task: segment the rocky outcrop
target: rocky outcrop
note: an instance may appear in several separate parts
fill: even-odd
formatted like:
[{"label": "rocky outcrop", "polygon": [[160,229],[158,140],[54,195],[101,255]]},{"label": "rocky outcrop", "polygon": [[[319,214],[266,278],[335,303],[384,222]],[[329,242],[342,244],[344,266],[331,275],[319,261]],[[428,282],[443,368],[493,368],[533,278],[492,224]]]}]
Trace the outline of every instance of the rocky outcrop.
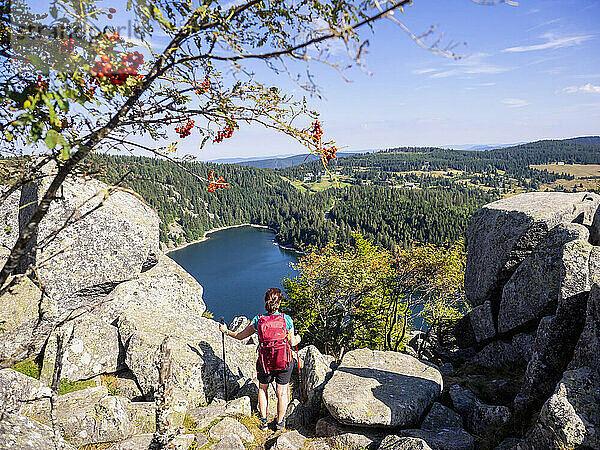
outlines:
[{"label": "rocky outcrop", "polygon": [[64,440],[60,435],[56,436],[52,428],[21,415],[15,414],[6,414],[0,421],[0,449],[5,450],[35,450],[46,449],[69,450],[75,450],[75,448]]},{"label": "rocky outcrop", "polygon": [[7,413],[21,413],[26,406],[37,400],[50,397],[51,393],[49,388],[37,380],[12,369],[2,369],[0,372],[0,420],[2,420],[2,414]]},{"label": "rocky outcrop", "polygon": [[569,223],[574,222],[588,225],[592,223],[593,217],[600,203],[600,196],[592,193],[579,193],[534,192],[522,194],[496,201],[485,206],[476,212],[470,222],[467,234],[467,264],[465,278],[465,288],[468,299],[476,306],[482,304],[487,300],[498,301],[500,289],[508,280],[518,266],[537,246],[544,238],[550,229],[561,223]]},{"label": "rocky outcrop", "polygon": [[394,435],[388,435],[382,442],[378,450],[432,450],[427,443],[423,440],[418,438],[408,437],[402,437]]},{"label": "rocky outcrop", "polygon": [[581,224],[560,224],[547,233],[543,240],[527,258],[521,263],[503,289],[498,318],[498,331],[505,333],[531,321],[538,321],[543,317],[554,313],[559,299],[566,299],[590,290],[590,280],[589,269],[592,246],[589,242],[589,231]]},{"label": "rocky outcrop", "polygon": [[[2,301],[0,311],[0,323],[3,330],[8,331],[18,327],[23,324],[29,323],[38,318],[39,307],[42,300],[42,292],[28,277],[21,277],[11,285],[7,291],[2,297]],[[0,336],[4,332],[0,330]]]},{"label": "rocky outcrop", "polygon": [[236,435],[243,441],[249,443],[254,442],[254,437],[246,427],[235,419],[228,417],[226,417],[210,429],[209,434],[211,439],[219,441],[224,438],[231,435]]},{"label": "rocky outcrop", "polygon": [[[45,291],[54,299],[66,298],[76,293],[84,295],[104,293],[119,283],[132,278],[156,260],[159,253],[158,238],[158,215],[136,195],[124,190],[115,190],[109,193],[108,185],[95,180],[67,179],[63,185],[60,198],[53,202],[47,214],[38,227],[36,242],[39,248],[33,257],[37,261],[46,261],[37,269],[37,275]],[[21,198],[27,196],[33,203],[43,194],[44,186],[22,188]]]},{"label": "rocky outcrop", "polygon": [[274,446],[270,450],[299,450],[303,448],[306,441],[308,439],[297,431],[292,431],[281,434],[277,439]]},{"label": "rocky outcrop", "polygon": [[56,405],[56,415],[59,429],[62,435],[75,445],[79,446],[92,443],[107,442],[121,440],[131,436],[135,430],[134,425],[130,419],[129,410],[129,400],[116,396],[109,396],[106,387],[90,388],[59,396]]},{"label": "rocky outcrop", "polygon": [[62,333],[64,340],[64,351],[62,361],[62,377],[70,381],[77,381],[92,378],[97,375],[115,372],[123,368],[119,361],[119,339],[116,327],[106,322],[96,315],[92,314],[87,314],[77,320],[68,323],[50,336],[45,347],[42,369],[40,379],[47,384],[51,382],[56,360],[56,342],[58,332]]},{"label": "rocky outcrop", "polygon": [[[169,309],[154,309],[150,315],[147,308],[132,305],[118,318],[118,328],[125,351],[125,364],[135,375],[140,387],[147,398],[151,398],[158,384],[158,373],[155,362],[161,342],[166,336],[170,336],[172,347],[172,361],[173,385],[181,391],[189,403],[189,407],[195,407],[208,402],[223,391],[222,377],[223,369],[221,335],[216,321],[191,314],[184,316]],[[234,395],[246,382],[254,377],[256,356],[254,349],[244,345],[232,338],[226,338],[227,354],[232,355],[226,362],[229,395]]]},{"label": "rocky outcrop", "polygon": [[[478,353],[470,361],[484,370],[496,368],[513,370],[525,360],[527,364],[518,393],[511,404],[503,400],[502,405],[510,404],[522,423],[536,421],[525,437],[503,442],[504,448],[538,449],[579,448],[599,448],[597,436],[600,425],[599,399],[600,341],[600,288],[595,286],[600,280],[600,196],[594,194],[528,193],[501,200],[485,206],[474,215],[468,230],[468,252],[465,285],[468,298],[476,306],[468,315],[468,326],[457,327],[456,339],[464,346],[473,346]],[[500,429],[512,414],[503,406],[485,405],[471,395],[459,395],[452,388],[450,392],[456,410],[462,415],[467,429],[480,436],[486,429]]]},{"label": "rocky outcrop", "polygon": [[541,449],[556,450],[568,448],[588,448],[593,449],[600,448],[600,378],[597,373],[586,367],[575,370],[570,370],[565,372],[554,393],[544,404],[535,424],[528,434],[526,441],[535,449]]},{"label": "rocky outcrop", "polygon": [[340,365],[327,383],[323,392],[323,401],[332,416],[342,424],[372,427],[406,427],[417,423],[428,407],[437,399],[442,389],[442,377],[438,369],[407,355],[394,352],[372,351],[364,348],[346,353]]},{"label": "rocky outcrop", "polygon": [[334,358],[327,355],[322,355],[316,347],[312,345],[305,348],[302,353],[303,368],[300,372],[299,389],[299,399],[302,403],[297,405],[295,409],[295,416],[301,416],[301,418],[294,417],[291,422],[298,426],[313,422],[316,420],[320,412],[323,393],[326,384],[333,374]]},{"label": "rocky outcrop", "polygon": [[316,436],[329,438],[336,443],[338,447],[353,449],[376,449],[386,435],[385,431],[373,429],[342,425],[331,416],[327,416],[318,420],[315,427],[315,432]]},{"label": "rocky outcrop", "polygon": [[451,409],[435,401],[420,428],[428,430],[443,428],[462,428],[463,424],[460,415]]},{"label": "rocky outcrop", "polygon": [[485,404],[470,391],[454,384],[449,391],[452,401],[454,409],[461,415],[467,430],[479,436],[484,436],[492,433],[509,421],[511,417],[511,412],[509,408],[505,406],[494,406]]},{"label": "rocky outcrop", "polygon": [[474,450],[474,440],[471,435],[461,428],[441,428],[443,429],[427,430],[412,429],[400,431],[398,434],[400,436],[416,438],[425,441],[432,450]]},{"label": "rocky outcrop", "polygon": [[119,284],[102,302],[93,312],[94,315],[99,316],[109,323],[115,322],[122,313],[129,307],[137,306],[148,309],[149,314],[166,308],[177,312],[182,315],[193,314],[199,316],[203,314],[206,308],[202,298],[203,288],[195,279],[173,260],[164,254],[160,254],[157,264],[134,279]]}]

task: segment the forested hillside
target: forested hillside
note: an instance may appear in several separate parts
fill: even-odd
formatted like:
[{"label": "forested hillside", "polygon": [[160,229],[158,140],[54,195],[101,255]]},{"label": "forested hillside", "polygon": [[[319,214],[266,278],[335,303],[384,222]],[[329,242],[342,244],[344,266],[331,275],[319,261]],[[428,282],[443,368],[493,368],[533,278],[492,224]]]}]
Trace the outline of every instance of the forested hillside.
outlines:
[{"label": "forested hillside", "polygon": [[495,196],[480,190],[456,184],[443,189],[420,190],[396,189],[368,186],[355,186],[338,189],[331,189],[312,194],[302,192],[280,177],[276,171],[235,165],[221,165],[198,163],[186,163],[188,168],[198,174],[207,177],[209,170],[214,169],[230,183],[230,187],[210,194],[204,184],[171,162],[150,158],[127,156],[100,156],[95,158],[104,168],[106,182],[114,183],[131,170],[124,184],[139,193],[157,210],[161,219],[160,240],[167,247],[199,239],[208,229],[243,223],[254,223],[268,226],[276,230],[278,243],[303,249],[311,245],[320,247],[331,241],[346,241],[353,231],[359,231],[387,248],[417,240],[440,244],[458,239],[464,232],[469,215],[481,205],[492,200]]},{"label": "forested hillside", "polygon": [[[425,179],[428,172],[454,170],[461,171],[461,177],[466,179],[472,176],[489,176],[489,183],[483,185],[494,188],[499,184],[492,179],[500,176],[514,179],[516,184],[528,190],[538,189],[542,184],[554,181],[560,178],[569,179],[569,176],[531,168],[530,165],[551,163],[560,161],[569,164],[600,164],[600,137],[584,137],[565,140],[544,140],[501,149],[485,151],[462,151],[425,147],[412,147],[392,148],[372,154],[361,154],[337,159],[334,165],[340,174],[360,180],[370,180],[376,182],[385,182],[390,180],[413,181],[401,172],[423,172],[419,174],[410,174],[413,178],[418,175]],[[306,172],[317,172],[323,170],[322,163],[315,161],[281,170],[282,175],[294,179],[301,179]]]}]

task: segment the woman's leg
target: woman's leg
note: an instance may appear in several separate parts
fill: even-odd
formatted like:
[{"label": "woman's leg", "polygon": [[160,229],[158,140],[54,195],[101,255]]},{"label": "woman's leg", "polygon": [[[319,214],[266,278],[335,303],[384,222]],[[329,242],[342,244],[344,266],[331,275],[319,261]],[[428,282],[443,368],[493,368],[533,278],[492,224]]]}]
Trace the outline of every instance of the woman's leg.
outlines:
[{"label": "woman's leg", "polygon": [[258,400],[258,408],[261,418],[266,418],[267,416],[268,397],[267,392],[269,384],[259,383]]},{"label": "woman's leg", "polygon": [[277,383],[276,385],[277,405],[277,422],[280,423],[283,421],[288,405],[288,394],[289,384],[282,385]]}]

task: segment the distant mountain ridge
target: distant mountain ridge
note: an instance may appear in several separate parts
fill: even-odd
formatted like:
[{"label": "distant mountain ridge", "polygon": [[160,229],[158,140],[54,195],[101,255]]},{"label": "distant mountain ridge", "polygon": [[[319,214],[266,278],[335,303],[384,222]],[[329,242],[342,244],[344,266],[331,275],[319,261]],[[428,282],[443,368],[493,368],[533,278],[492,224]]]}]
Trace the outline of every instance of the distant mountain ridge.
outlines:
[{"label": "distant mountain ridge", "polygon": [[[212,163],[225,164],[234,164],[259,168],[282,169],[316,161],[320,158],[313,154],[307,153],[298,155],[282,154],[269,157],[222,158],[208,161]],[[575,144],[586,145],[600,146],[600,136],[583,136],[574,138],[558,139],[549,139],[527,142],[522,142],[507,144],[470,144],[436,147],[441,149],[463,151],[481,152],[498,151],[505,149],[516,149],[540,142],[570,142]],[[379,152],[379,149],[365,149],[365,150],[338,152],[337,154],[338,158],[342,158],[362,154]],[[435,147],[422,147],[430,149]]]}]

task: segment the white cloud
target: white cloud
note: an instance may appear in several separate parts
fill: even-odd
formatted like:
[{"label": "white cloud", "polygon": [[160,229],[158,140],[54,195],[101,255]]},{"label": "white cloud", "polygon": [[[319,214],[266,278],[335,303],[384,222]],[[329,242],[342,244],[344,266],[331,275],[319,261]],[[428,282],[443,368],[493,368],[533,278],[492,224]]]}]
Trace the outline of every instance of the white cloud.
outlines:
[{"label": "white cloud", "polygon": [[458,76],[484,74],[497,74],[509,71],[512,68],[489,64],[486,60],[490,55],[487,53],[476,53],[462,59],[448,64],[445,70],[427,69],[420,73],[431,73],[430,78],[435,79],[444,78],[452,76]]},{"label": "white cloud", "polygon": [[520,46],[507,48],[501,51],[504,52],[525,52],[541,50],[563,48],[578,45],[586,41],[593,39],[594,35],[584,35],[565,38],[555,38],[553,34],[549,33],[540,36],[548,41],[544,43],[526,46]]},{"label": "white cloud", "polygon": [[431,75],[430,74],[430,78],[434,79],[450,77],[458,73],[460,73],[456,70],[449,70],[447,71],[446,71],[435,73]]},{"label": "white cloud", "polygon": [[571,86],[564,89],[564,92],[569,93],[585,93],[600,94],[600,85],[594,85],[590,83],[588,83],[582,86]]},{"label": "white cloud", "polygon": [[481,83],[475,84],[472,86],[466,87],[463,89],[468,90],[474,90],[487,87],[491,87],[496,86],[496,83],[494,82],[487,82],[485,83]]},{"label": "white cloud", "polygon": [[516,98],[506,98],[501,102],[505,105],[512,108],[520,107],[524,107],[530,104],[525,100]]},{"label": "white cloud", "polygon": [[413,73],[418,75],[430,73],[435,72],[438,70],[433,68],[429,68],[427,69],[419,69],[413,70]]}]

